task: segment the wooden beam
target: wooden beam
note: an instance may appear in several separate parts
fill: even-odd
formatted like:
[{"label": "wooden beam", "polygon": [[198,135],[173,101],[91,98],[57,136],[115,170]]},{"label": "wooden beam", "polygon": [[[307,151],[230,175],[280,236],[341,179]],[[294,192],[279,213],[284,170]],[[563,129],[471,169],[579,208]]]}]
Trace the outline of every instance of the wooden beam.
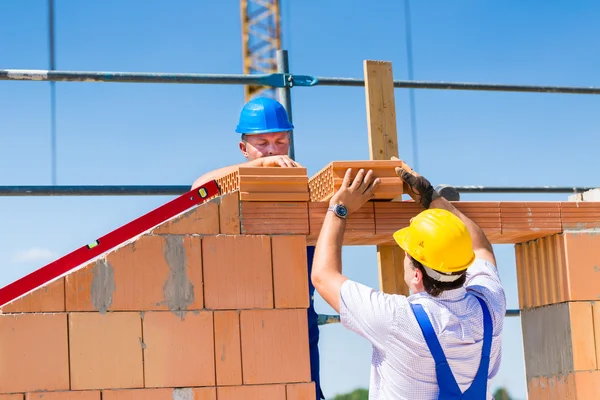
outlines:
[{"label": "wooden beam", "polygon": [[[390,62],[366,60],[364,64],[365,89],[367,114],[368,133],[370,160],[390,160],[392,156],[399,157],[398,148],[396,116],[392,66]],[[378,269],[380,289],[385,293],[409,295],[409,291],[402,279],[396,279],[396,277],[403,278],[404,265],[403,261],[404,255],[402,250],[388,245],[377,245]]]}]

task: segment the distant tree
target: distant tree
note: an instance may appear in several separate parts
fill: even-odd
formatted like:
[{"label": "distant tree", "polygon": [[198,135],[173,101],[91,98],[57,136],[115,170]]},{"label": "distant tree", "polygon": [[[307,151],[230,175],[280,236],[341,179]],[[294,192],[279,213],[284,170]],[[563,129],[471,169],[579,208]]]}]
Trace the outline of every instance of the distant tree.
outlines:
[{"label": "distant tree", "polygon": [[333,399],[334,400],[368,400],[368,390],[363,388],[358,388],[360,389],[356,389],[349,393],[336,395]]},{"label": "distant tree", "polygon": [[501,387],[496,390],[493,395],[495,400],[514,400],[510,395],[507,390],[506,388]]}]

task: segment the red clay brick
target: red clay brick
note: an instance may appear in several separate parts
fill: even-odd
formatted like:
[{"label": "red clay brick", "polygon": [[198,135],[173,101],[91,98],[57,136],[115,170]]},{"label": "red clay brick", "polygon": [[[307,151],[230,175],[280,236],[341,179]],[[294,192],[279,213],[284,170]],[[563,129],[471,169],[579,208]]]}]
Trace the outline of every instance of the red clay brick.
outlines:
[{"label": "red clay brick", "polygon": [[0,393],[10,393],[47,390],[69,390],[69,370],[67,332],[67,316],[63,313],[58,314],[12,314],[0,315]]},{"label": "red clay brick", "polygon": [[[376,238],[376,232],[375,211],[373,202],[368,202],[355,212],[348,216],[343,240],[345,245],[364,244],[371,240],[375,243],[382,238]],[[323,223],[329,204],[328,202],[308,202],[309,226],[308,244],[315,245],[321,230]]]},{"label": "red clay brick", "polygon": [[148,389],[133,389],[111,390],[106,390],[102,391],[102,400],[217,400],[216,393],[216,389],[213,387],[208,387],[204,388],[170,388]]},{"label": "red clay brick", "polygon": [[204,275],[205,307],[211,309],[273,308],[273,288],[270,239],[268,236],[234,236],[220,235],[203,237],[202,244]]},{"label": "red clay brick", "polygon": [[241,386],[223,386],[217,388],[217,394],[218,400],[238,400],[242,399],[245,400],[286,400],[286,392],[285,385],[281,384],[274,385],[263,385]]},{"label": "red clay brick", "polygon": [[567,265],[568,282],[569,288],[569,300],[596,300],[600,299],[600,237],[597,233],[565,233],[561,235],[564,237],[565,254]]},{"label": "red clay brick", "polygon": [[0,313],[6,313],[53,312],[65,312],[65,293],[64,278],[60,278],[55,281],[36,290],[6,305],[0,309]]},{"label": "red clay brick", "polygon": [[152,230],[151,234],[168,234],[172,235],[193,234],[219,234],[219,208],[218,203],[214,200],[210,201],[199,205],[190,210],[183,213],[163,223]]},{"label": "red clay brick", "polygon": [[306,241],[305,236],[273,236],[271,240],[273,269],[274,290],[275,308],[308,308],[309,304],[308,287],[308,275]]},{"label": "red clay brick", "polygon": [[0,400],[24,400],[24,395],[22,394],[0,394]]},{"label": "red clay brick", "polygon": [[220,203],[219,206],[220,233],[225,234],[240,234],[241,230],[240,225],[240,212],[239,191],[234,191],[236,192],[225,194],[219,198]]},{"label": "red clay brick", "polygon": [[217,385],[221,386],[226,385],[242,385],[241,349],[240,330],[239,311],[215,311],[214,316],[215,356]]},{"label": "red clay brick", "polygon": [[142,324],[140,312],[120,312],[103,314],[97,313],[70,313],[69,318],[69,331],[71,378],[71,390],[77,390],[112,388],[130,388],[143,387],[142,340]]},{"label": "red clay brick", "polygon": [[217,385],[242,385],[241,349],[240,332],[239,311],[214,311],[214,322],[216,373]]},{"label": "red clay brick", "polygon": [[212,312],[205,311],[195,312],[187,312],[182,318],[169,311],[145,312],[143,319],[144,358],[145,378],[145,387],[172,387],[215,386],[215,367]]},{"label": "red clay brick", "polygon": [[310,372],[308,338],[308,327],[305,309],[276,309],[274,310],[243,310],[240,317],[242,352],[243,378],[244,384],[294,383],[310,381]]},{"label": "red clay brick", "polygon": [[59,391],[55,392],[47,392],[27,393],[25,399],[26,400],[100,400],[101,398],[100,391]]},{"label": "red clay brick", "polygon": [[316,390],[314,381],[309,383],[304,383],[290,384],[286,385],[287,400],[299,400],[316,399]]},{"label": "red clay brick", "polygon": [[533,378],[528,381],[528,399],[533,400],[591,400],[600,398],[600,371],[581,371],[572,373],[556,375],[548,377],[537,377]]},{"label": "red clay brick", "polygon": [[241,233],[253,235],[272,234],[287,234],[306,235],[309,233],[308,202],[276,201],[242,201],[240,207]]},{"label": "red clay brick", "polygon": [[177,310],[182,309],[194,310],[203,309],[201,238],[197,236],[152,236],[144,235],[133,242],[108,254],[106,259],[101,259],[71,274],[66,277],[66,306],[68,311],[107,311]]}]

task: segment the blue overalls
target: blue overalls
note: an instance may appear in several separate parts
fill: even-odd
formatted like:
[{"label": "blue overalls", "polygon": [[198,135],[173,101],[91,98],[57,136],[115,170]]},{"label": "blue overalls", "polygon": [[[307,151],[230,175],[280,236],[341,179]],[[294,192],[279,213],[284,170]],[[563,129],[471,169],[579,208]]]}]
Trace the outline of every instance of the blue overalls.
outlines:
[{"label": "blue overalls", "polygon": [[435,332],[427,315],[420,304],[410,304],[423,333],[425,339],[435,361],[436,365],[436,374],[439,387],[439,391],[438,400],[485,400],[487,391],[488,373],[489,368],[492,337],[492,320],[488,309],[483,300],[476,296],[479,301],[483,310],[484,322],[484,336],[482,350],[482,356],[479,368],[471,385],[464,393],[462,393],[452,373],[443,351],[436,336]]},{"label": "blue overalls", "polygon": [[308,275],[309,293],[309,297],[310,301],[308,311],[309,346],[310,352],[311,380],[315,382],[316,390],[316,400],[324,399],[320,385],[320,364],[318,344],[319,336],[318,315],[314,308],[314,296],[315,288],[310,277],[312,269],[315,246],[307,246]]}]

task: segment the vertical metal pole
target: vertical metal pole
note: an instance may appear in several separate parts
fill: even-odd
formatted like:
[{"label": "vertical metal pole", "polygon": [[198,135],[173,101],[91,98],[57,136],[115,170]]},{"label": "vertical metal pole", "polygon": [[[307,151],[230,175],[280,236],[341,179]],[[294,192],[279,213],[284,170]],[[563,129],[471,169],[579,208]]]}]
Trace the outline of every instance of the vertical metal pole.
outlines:
[{"label": "vertical metal pole", "polygon": [[[56,108],[55,81],[50,81],[50,94],[51,116],[50,114],[51,122],[50,130],[51,128],[51,177],[53,186],[57,184],[56,159]],[[50,62],[49,70],[55,70],[55,59],[54,36],[54,0],[48,0],[48,15],[49,19],[48,23],[49,27],[49,64]]]},{"label": "vertical metal pole", "polygon": [[[283,105],[287,112],[290,122],[293,123],[292,114],[291,95],[291,91],[290,87],[281,87],[277,89],[277,93],[278,101]],[[277,50],[276,54],[277,64],[277,72],[287,74],[289,73],[289,65],[288,54],[287,50]],[[290,133],[290,142],[289,157],[293,160],[295,160],[294,142],[293,135],[293,129]]]}]

